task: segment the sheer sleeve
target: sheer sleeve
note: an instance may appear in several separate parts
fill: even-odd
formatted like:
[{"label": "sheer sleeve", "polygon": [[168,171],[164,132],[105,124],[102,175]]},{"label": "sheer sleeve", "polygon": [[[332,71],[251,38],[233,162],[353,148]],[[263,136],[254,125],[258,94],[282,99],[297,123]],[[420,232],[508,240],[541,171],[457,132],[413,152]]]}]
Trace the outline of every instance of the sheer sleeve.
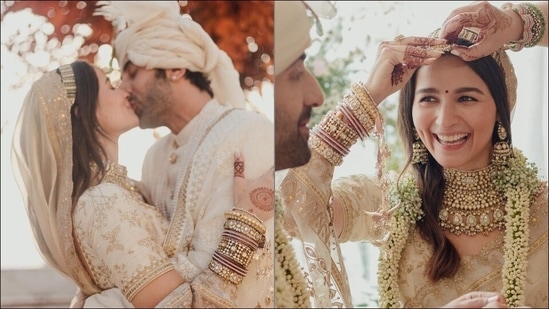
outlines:
[{"label": "sheer sleeve", "polygon": [[334,198],[337,198],[342,204],[344,211],[344,223],[343,230],[339,238],[339,242],[356,241],[379,241],[383,234],[378,223],[375,218],[376,212],[381,204],[381,190],[377,182],[366,175],[354,175],[352,176],[339,178],[333,182],[332,187]]}]

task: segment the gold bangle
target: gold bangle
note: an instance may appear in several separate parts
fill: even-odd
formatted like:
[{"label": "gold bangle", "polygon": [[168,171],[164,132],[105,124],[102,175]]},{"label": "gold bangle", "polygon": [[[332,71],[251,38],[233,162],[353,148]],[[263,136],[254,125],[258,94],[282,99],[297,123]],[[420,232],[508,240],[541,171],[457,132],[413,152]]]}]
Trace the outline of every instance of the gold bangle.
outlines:
[{"label": "gold bangle", "polygon": [[376,117],[380,116],[377,106],[366,87],[361,82],[351,83],[351,88],[365,109],[368,114],[372,119],[376,119]]},{"label": "gold bangle", "polygon": [[369,92],[363,84],[359,82],[359,83],[351,83],[351,89],[353,93],[357,98],[361,105],[364,109],[366,113],[369,117],[371,121],[368,123],[368,127],[364,127],[367,129],[368,133],[372,133],[375,128],[375,124],[377,119],[382,119],[382,116],[379,111],[376,105]]},{"label": "gold bangle", "polygon": [[316,152],[334,166],[338,166],[342,164],[343,160],[343,156],[342,156],[337,153],[328,145],[324,141],[314,134],[310,134],[309,143],[310,148]]},{"label": "gold bangle", "polygon": [[343,103],[355,116],[359,121],[364,129],[368,134],[374,130],[375,124],[375,119],[372,118],[361,103],[357,97],[353,94],[348,94],[343,98]]},{"label": "gold bangle", "polygon": [[255,229],[246,224],[233,219],[227,219],[223,227],[228,230],[232,230],[239,233],[243,234],[257,242],[258,248],[263,248],[265,243],[265,235],[260,233]]},{"label": "gold bangle", "polygon": [[226,212],[225,211],[225,215],[226,219],[232,219],[243,223],[248,225],[253,228],[258,232],[261,234],[265,234],[266,230],[266,229],[263,223],[255,216],[253,216],[249,213],[243,210],[239,209],[233,208],[233,210]]},{"label": "gold bangle", "polygon": [[349,153],[349,148],[358,140],[358,134],[345,123],[337,117],[335,111],[329,111],[318,125],[314,127],[312,131],[341,155],[345,155]]},{"label": "gold bangle", "polygon": [[237,285],[241,283],[243,281],[244,277],[231,270],[225,266],[214,260],[211,260],[208,266],[209,269],[216,274],[226,281],[232,284]]},{"label": "gold bangle", "polygon": [[546,23],[546,19],[542,11],[534,5],[530,3],[522,3],[518,4],[506,3],[500,8],[505,9],[511,9],[520,16],[522,22],[523,30],[521,37],[518,41],[509,42],[505,47],[514,51],[520,51],[523,47],[527,47],[527,48],[535,46],[541,41],[545,32]]},{"label": "gold bangle", "polygon": [[233,211],[239,212],[245,215],[246,216],[252,217],[254,219],[259,223],[262,225],[263,225],[263,221],[257,217],[254,213],[248,211],[242,208],[233,207]]},{"label": "gold bangle", "polygon": [[230,239],[225,238],[221,240],[221,241],[216,251],[233,260],[241,265],[241,266],[246,267],[249,265],[254,255],[254,250],[253,250],[247,246]]}]

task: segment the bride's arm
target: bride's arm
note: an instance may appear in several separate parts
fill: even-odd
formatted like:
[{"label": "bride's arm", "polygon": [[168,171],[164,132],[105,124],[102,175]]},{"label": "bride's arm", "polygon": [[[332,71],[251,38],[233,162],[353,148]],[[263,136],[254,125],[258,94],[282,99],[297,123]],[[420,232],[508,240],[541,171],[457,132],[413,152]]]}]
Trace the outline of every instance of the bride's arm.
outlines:
[{"label": "bride's arm", "polygon": [[[432,38],[404,37],[397,40],[381,43],[378,52],[378,58],[366,83],[355,83],[351,85],[351,90],[334,110],[327,113],[318,125],[313,128],[308,144],[312,150],[311,160],[304,166],[291,169],[281,183],[280,192],[289,213],[293,213],[293,219],[286,222],[301,221],[310,226],[314,226],[316,233],[323,234],[322,230],[332,223],[336,235],[342,236],[342,240],[351,239],[363,233],[352,233],[349,228],[358,229],[358,225],[353,223],[357,220],[363,221],[372,219],[363,216],[366,210],[371,211],[376,209],[378,205],[374,205],[379,199],[379,191],[374,183],[365,179],[356,181],[349,187],[343,179],[341,186],[332,187],[334,168],[342,163],[344,156],[348,153],[350,148],[359,138],[363,139],[373,134],[381,119],[377,106],[387,97],[401,88],[419,65],[430,63],[442,55],[442,52],[424,47],[443,43],[446,41]],[[367,192],[370,199],[368,202],[354,198],[358,192]],[[354,185],[357,190],[350,190]],[[362,190],[357,188],[365,185]],[[296,229],[289,226],[288,230]]]}]

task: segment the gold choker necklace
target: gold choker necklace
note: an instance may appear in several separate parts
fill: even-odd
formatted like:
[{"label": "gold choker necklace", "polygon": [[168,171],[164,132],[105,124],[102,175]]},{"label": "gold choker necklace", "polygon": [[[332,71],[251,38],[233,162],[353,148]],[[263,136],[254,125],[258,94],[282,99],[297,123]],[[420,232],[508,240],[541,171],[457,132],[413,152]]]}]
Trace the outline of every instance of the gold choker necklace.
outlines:
[{"label": "gold choker necklace", "polygon": [[491,166],[475,171],[462,171],[454,169],[444,169],[445,189],[442,208],[439,213],[440,225],[443,230],[448,230],[452,233],[458,235],[462,233],[473,236],[479,233],[487,234],[495,229],[503,230],[505,227],[504,217],[505,213],[504,210],[505,200],[503,194],[498,194],[493,180],[496,175],[495,167]]}]

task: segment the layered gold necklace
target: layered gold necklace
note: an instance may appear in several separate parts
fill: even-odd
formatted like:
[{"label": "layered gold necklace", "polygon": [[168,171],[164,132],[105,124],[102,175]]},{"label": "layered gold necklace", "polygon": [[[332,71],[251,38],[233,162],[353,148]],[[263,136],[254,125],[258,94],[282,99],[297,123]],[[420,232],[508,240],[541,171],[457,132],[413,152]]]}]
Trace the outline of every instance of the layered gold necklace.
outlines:
[{"label": "layered gold necklace", "polygon": [[[500,209],[504,212],[504,260],[501,273],[502,281],[502,293],[510,307],[519,307],[525,305],[525,292],[527,258],[529,250],[529,232],[530,206],[546,184],[540,181],[537,176],[537,167],[532,163],[528,162],[520,150],[513,148],[514,156],[502,167],[488,167],[486,171],[478,174],[488,173],[481,178],[489,177],[494,183],[493,187],[490,183],[485,187],[487,191],[501,192],[505,195],[504,208]],[[407,240],[417,221],[423,218],[422,202],[417,184],[414,177],[403,179],[399,190],[392,190],[390,194],[395,194],[391,200],[391,206],[398,205],[391,219],[390,230],[390,238],[382,245],[379,257],[378,282],[380,298],[379,307],[402,307],[399,279],[399,267],[401,255],[404,248],[409,242]],[[454,190],[458,190],[462,186],[469,188],[473,187],[473,180],[458,176],[461,181]],[[451,179],[446,185],[451,187],[456,186]],[[498,208],[499,204],[493,204],[494,210]],[[474,203],[469,203],[469,207],[473,207]],[[456,203],[463,206],[462,201]]]},{"label": "layered gold necklace", "polygon": [[447,230],[454,234],[459,235],[463,233],[470,236],[473,236],[479,233],[486,235],[495,229],[503,230],[505,227],[504,215],[505,199],[503,194],[497,192],[495,184],[493,180],[496,175],[496,171],[494,165],[487,166],[489,167],[474,171],[462,171],[454,169],[444,169],[445,188],[443,204],[439,214],[440,224],[443,230]]}]

